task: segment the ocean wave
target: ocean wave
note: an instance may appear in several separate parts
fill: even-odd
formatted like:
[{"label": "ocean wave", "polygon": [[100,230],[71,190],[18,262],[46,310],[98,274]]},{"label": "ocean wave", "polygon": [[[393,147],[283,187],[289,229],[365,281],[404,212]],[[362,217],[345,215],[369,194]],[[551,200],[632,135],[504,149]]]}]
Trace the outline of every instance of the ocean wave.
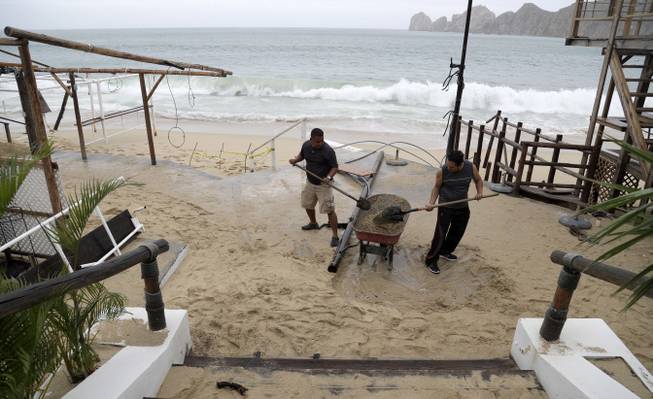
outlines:
[{"label": "ocean wave", "polygon": [[[231,79],[231,82],[221,82],[207,93],[216,96],[280,97],[321,100],[370,103],[392,103],[411,106],[431,106],[443,108],[451,107],[455,98],[456,88],[454,84],[448,91],[443,91],[440,83],[426,82],[415,82],[403,79],[394,84],[384,86],[378,85],[366,85],[344,84],[333,86],[309,87],[305,84],[289,81],[284,84],[279,81],[268,82],[264,80],[242,79]],[[586,115],[590,112],[594,97],[594,90],[590,89],[553,90],[545,91],[530,89],[517,89],[505,86],[492,86],[480,83],[470,82],[465,87],[462,107],[467,109],[490,110],[501,109],[506,112],[562,113]]]}]

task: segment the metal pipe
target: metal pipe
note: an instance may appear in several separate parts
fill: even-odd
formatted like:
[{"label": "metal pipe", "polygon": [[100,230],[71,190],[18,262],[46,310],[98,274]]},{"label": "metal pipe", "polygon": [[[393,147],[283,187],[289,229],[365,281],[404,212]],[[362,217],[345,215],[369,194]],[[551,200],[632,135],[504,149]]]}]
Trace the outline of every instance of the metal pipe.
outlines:
[{"label": "metal pipe", "polygon": [[[348,224],[340,240],[334,256],[327,270],[331,273],[336,273],[338,270],[339,264],[345,252],[349,245],[350,238],[353,231],[353,227],[360,213],[360,208],[355,207]],[[379,152],[373,168],[373,172],[367,184],[365,184],[361,192],[360,198],[367,198],[371,193],[372,187],[382,163],[384,156],[384,152]]]},{"label": "metal pipe", "polygon": [[456,133],[456,129],[459,118],[460,109],[464,87],[464,73],[470,25],[473,0],[468,0],[466,19],[460,65],[454,65],[452,62],[451,67],[458,67],[457,92],[453,113],[451,117],[452,123],[451,122],[447,146],[447,154],[449,154],[453,149]]},{"label": "metal pipe", "polygon": [[[595,261],[585,258],[580,255],[561,251],[554,251],[550,256],[551,262],[565,266],[580,273],[583,273],[607,282],[620,286],[624,286],[631,281],[637,274],[626,270],[603,263]],[[644,295],[653,299],[653,289],[647,291]],[[632,288],[626,286],[627,290]]]}]

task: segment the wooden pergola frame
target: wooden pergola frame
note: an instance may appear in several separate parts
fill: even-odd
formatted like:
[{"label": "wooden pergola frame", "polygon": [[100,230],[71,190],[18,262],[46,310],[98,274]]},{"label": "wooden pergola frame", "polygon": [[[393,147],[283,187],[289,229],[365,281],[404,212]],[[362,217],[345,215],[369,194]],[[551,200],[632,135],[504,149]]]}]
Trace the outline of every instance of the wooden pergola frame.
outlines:
[{"label": "wooden pergola frame", "polygon": [[[76,73],[99,74],[138,74],[140,83],[143,105],[128,111],[137,112],[143,109],[149,150],[152,166],[157,164],[151,123],[149,102],[163,78],[167,75],[222,77],[230,76],[232,72],[211,66],[161,59],[124,52],[59,38],[6,26],[4,32],[8,37],[0,39],[0,46],[18,47],[18,54],[3,52],[20,58],[20,63],[0,63],[0,68],[13,70],[15,76],[22,107],[25,117],[25,124],[32,153],[38,152],[48,141],[40,103],[35,72],[50,73],[65,92],[61,111],[58,118],[57,126],[62,116],[69,96],[73,101],[81,155],[83,160],[87,159],[83,128],[75,79]],[[32,60],[29,48],[30,41],[58,47],[127,60],[164,66],[168,69],[112,68],[53,68]],[[61,211],[62,207],[58,192],[51,157],[47,156],[42,162],[52,209],[55,214]],[[158,79],[148,93],[145,81],[145,75],[159,75]],[[69,86],[56,75],[60,73],[68,74]]]}]

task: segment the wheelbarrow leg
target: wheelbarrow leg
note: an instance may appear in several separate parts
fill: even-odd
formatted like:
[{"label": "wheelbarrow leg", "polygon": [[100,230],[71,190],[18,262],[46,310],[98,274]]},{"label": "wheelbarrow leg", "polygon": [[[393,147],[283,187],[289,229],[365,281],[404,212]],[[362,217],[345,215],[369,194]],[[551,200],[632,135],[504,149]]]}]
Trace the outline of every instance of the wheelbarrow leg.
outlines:
[{"label": "wheelbarrow leg", "polygon": [[357,263],[359,265],[361,265],[365,259],[366,254],[365,249],[365,245],[363,241],[360,241],[359,244],[359,257]]},{"label": "wheelbarrow leg", "polygon": [[394,246],[392,245],[390,245],[388,249],[388,270],[391,271],[393,270],[393,262],[394,250]]}]

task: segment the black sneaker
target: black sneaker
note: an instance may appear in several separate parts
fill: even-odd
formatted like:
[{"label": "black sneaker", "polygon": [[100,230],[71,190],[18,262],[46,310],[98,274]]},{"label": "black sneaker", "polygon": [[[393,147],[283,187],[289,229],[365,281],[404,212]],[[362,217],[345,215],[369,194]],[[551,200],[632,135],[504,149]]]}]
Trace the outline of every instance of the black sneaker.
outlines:
[{"label": "black sneaker", "polygon": [[320,226],[316,223],[308,223],[308,224],[301,227],[301,229],[306,231],[309,230],[319,230],[320,228]]},{"label": "black sneaker", "polygon": [[330,245],[332,247],[337,247],[340,241],[338,237],[334,236],[333,236],[331,240]]},{"label": "black sneaker", "polygon": [[429,264],[428,269],[429,271],[434,274],[440,274],[440,270],[437,264],[438,263],[434,263],[430,265]]},{"label": "black sneaker", "polygon": [[447,254],[440,254],[440,257],[446,260],[451,261],[456,261],[458,258],[455,254],[451,253]]}]

